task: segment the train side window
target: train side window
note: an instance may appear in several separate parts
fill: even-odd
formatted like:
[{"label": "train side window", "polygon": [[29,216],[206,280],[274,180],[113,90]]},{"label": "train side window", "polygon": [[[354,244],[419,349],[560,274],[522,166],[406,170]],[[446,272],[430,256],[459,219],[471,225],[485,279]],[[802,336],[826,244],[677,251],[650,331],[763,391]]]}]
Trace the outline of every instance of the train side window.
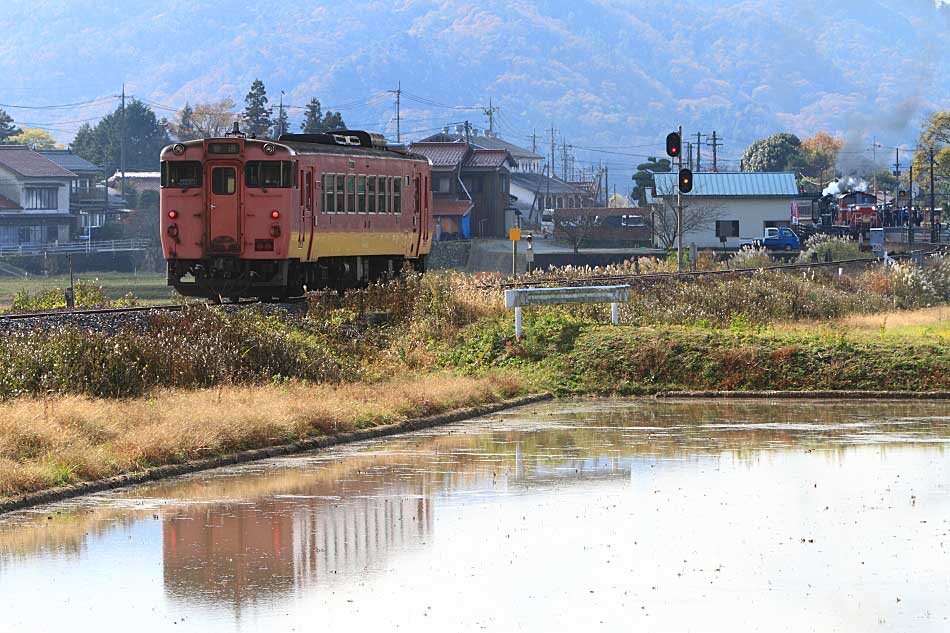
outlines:
[{"label": "train side window", "polygon": [[388,178],[385,176],[379,176],[379,213],[388,213]]},{"label": "train side window", "polygon": [[396,177],[393,182],[394,186],[393,193],[393,213],[398,214],[402,213],[402,195],[403,177]]},{"label": "train side window", "polygon": [[367,211],[370,213],[376,213],[377,205],[376,206],[377,188],[377,176],[367,176]]},{"label": "train side window", "polygon": [[231,167],[217,167],[212,170],[212,193],[216,195],[234,195],[236,187],[236,170]]},{"label": "train side window", "polygon": [[331,213],[335,212],[335,194],[334,175],[324,173],[322,177],[323,185],[323,194],[324,198],[323,205],[323,209],[324,213]]},{"label": "train side window", "polygon": [[357,178],[357,209],[359,213],[366,213],[366,175],[359,175]]},{"label": "train side window", "polygon": [[248,161],[245,165],[245,185],[250,188],[291,188],[294,184],[293,161]]},{"label": "train side window", "polygon": [[336,200],[335,213],[345,213],[345,190],[344,183],[345,175],[341,174],[335,174],[336,185],[335,189],[336,193]]},{"label": "train side window", "polygon": [[355,193],[356,187],[356,176],[351,174],[346,176],[346,213],[356,213],[356,197]]}]

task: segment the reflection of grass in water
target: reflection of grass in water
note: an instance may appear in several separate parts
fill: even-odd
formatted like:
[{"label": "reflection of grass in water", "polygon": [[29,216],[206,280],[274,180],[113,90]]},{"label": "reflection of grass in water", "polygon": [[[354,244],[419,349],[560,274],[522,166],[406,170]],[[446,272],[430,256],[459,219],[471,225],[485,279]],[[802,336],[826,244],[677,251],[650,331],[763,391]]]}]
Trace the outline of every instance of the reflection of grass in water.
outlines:
[{"label": "reflection of grass in water", "polygon": [[[897,423],[899,418],[923,418],[912,426],[915,434],[925,437],[950,436],[950,421],[928,422],[925,418],[946,416],[945,402],[914,402],[706,401],[638,401],[621,403],[555,402],[508,414],[515,421],[495,421],[481,433],[454,433],[386,439],[382,444],[373,443],[337,458],[299,466],[247,467],[246,475],[231,469],[223,477],[204,475],[140,486],[119,496],[128,500],[158,498],[188,502],[211,502],[238,499],[256,501],[278,494],[326,496],[348,496],[379,493],[380,489],[415,494],[441,493],[473,486],[494,474],[512,476],[518,454],[526,473],[540,467],[549,470],[574,460],[608,456],[622,458],[670,458],[730,454],[741,461],[756,460],[764,448],[820,449],[829,459],[837,459],[854,448],[836,441],[860,431],[846,425],[863,421],[874,423],[873,432],[907,434],[909,425]],[[42,515],[0,529],[0,560],[48,551],[68,556],[81,554],[86,537],[98,535],[165,510],[82,506],[59,514]],[[783,425],[807,423],[825,426],[821,431],[751,428],[712,429],[705,425],[722,423]],[[501,455],[503,463],[487,462],[479,454]],[[443,463],[436,469],[420,469],[435,459]],[[654,427],[637,434],[637,428]],[[526,422],[527,431],[518,430]]]}]

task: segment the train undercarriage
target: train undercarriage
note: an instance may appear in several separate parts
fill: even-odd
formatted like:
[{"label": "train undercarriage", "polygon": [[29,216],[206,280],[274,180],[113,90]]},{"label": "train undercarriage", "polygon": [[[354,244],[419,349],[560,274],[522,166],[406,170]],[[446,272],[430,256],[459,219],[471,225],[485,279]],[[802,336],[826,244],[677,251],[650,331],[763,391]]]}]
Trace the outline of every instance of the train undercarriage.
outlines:
[{"label": "train undercarriage", "polygon": [[297,260],[254,260],[225,256],[218,256],[197,260],[172,259],[167,261],[167,283],[184,296],[201,297],[216,300],[236,300],[244,298],[271,299],[281,300],[300,296],[311,290],[331,289],[341,292],[351,288],[363,287],[377,281],[394,278],[407,269],[425,272],[425,256],[412,259],[387,255],[378,256],[329,257],[315,262],[301,262]]}]

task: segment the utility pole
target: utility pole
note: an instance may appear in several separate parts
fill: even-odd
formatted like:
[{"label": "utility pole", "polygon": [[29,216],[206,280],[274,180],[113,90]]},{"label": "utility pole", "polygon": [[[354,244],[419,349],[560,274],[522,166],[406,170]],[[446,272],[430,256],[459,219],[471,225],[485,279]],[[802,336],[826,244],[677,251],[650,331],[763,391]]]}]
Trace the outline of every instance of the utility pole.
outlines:
[{"label": "utility pole", "polygon": [[532,131],[532,151],[533,153],[537,153],[537,144],[536,131],[534,128]]},{"label": "utility pole", "polygon": [[555,176],[554,167],[556,165],[555,146],[555,135],[556,131],[552,123],[550,130],[550,176],[553,177]]},{"label": "utility pole", "polygon": [[900,218],[898,206],[899,205],[900,179],[901,172],[900,168],[899,151],[899,146],[895,150],[895,169],[893,173],[896,179],[895,191],[894,192],[893,206],[894,218],[898,220]]},{"label": "utility pole", "polygon": [[914,203],[914,194],[913,190],[914,186],[914,169],[913,158],[909,168],[909,186],[908,197],[909,201],[908,214],[908,245],[910,250],[912,251],[914,243]]},{"label": "utility pole", "polygon": [[279,108],[278,123],[278,140],[282,134],[283,136],[284,130],[283,104],[283,97],[285,93],[282,89],[280,92]]},{"label": "utility pole", "polygon": [[609,208],[609,164],[605,164],[604,170],[605,176],[605,208]]},{"label": "utility pole", "polygon": [[396,128],[397,143],[401,143],[401,111],[400,113],[401,105],[401,80],[397,82],[397,89],[387,91],[391,94],[395,94],[396,98],[395,106],[396,112],[396,120],[397,130]]},{"label": "utility pole", "polygon": [[464,127],[466,140],[467,143],[471,143],[471,129],[470,122],[466,120],[464,123]]},{"label": "utility pole", "polygon": [[126,101],[125,84],[122,84],[121,105],[121,130],[120,153],[121,183],[121,191],[120,195],[124,196],[126,193],[126,164],[127,126],[125,102]]},{"label": "utility pole", "polygon": [[563,178],[566,182],[568,179],[568,165],[569,161],[568,156],[568,147],[566,141],[566,139],[562,138],[562,172]]},{"label": "utility pole", "polygon": [[932,145],[929,150],[930,172],[930,213],[931,239],[932,243],[937,241],[937,233],[935,229],[934,217],[935,209],[935,187],[934,164],[935,164],[934,149]]},{"label": "utility pole", "polygon": [[494,137],[494,114],[500,109],[493,106],[490,97],[489,102],[489,108],[483,108],[482,111],[488,116],[489,122],[489,136]]},{"label": "utility pole", "polygon": [[711,137],[712,144],[711,142],[713,161],[713,172],[718,172],[717,151],[718,147],[722,146],[722,142],[718,142],[717,136],[717,132],[714,130]]},{"label": "utility pole", "polygon": [[[683,237],[683,208],[682,193],[679,186],[679,174],[682,169],[683,164],[682,155],[682,151],[678,151],[678,158],[677,183],[677,235],[678,239],[677,244],[677,271],[682,273]],[[678,130],[679,138],[682,139],[682,126],[678,126]]]},{"label": "utility pole", "polygon": [[687,164],[690,169],[693,169],[693,153],[692,151],[693,145],[690,141],[687,144]]},{"label": "utility pole", "polygon": [[701,153],[702,137],[708,136],[698,132],[696,134],[697,139],[696,144],[696,167],[695,172],[699,173],[701,170]]}]

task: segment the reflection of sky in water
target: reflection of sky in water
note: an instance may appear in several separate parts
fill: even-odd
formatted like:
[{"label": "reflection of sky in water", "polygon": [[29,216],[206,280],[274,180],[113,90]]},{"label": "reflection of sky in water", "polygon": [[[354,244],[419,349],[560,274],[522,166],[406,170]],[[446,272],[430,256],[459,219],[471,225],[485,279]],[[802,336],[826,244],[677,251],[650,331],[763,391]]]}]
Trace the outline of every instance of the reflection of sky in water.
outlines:
[{"label": "reflection of sky in water", "polygon": [[340,626],[353,630],[412,628],[426,630],[560,630],[577,627],[611,630],[938,631],[949,630],[950,464],[942,445],[950,438],[947,403],[675,402],[610,402],[548,403],[478,421],[344,447],[314,455],[277,459],[73,501],[0,519],[0,631],[111,630],[133,622],[138,630],[288,630]]}]

